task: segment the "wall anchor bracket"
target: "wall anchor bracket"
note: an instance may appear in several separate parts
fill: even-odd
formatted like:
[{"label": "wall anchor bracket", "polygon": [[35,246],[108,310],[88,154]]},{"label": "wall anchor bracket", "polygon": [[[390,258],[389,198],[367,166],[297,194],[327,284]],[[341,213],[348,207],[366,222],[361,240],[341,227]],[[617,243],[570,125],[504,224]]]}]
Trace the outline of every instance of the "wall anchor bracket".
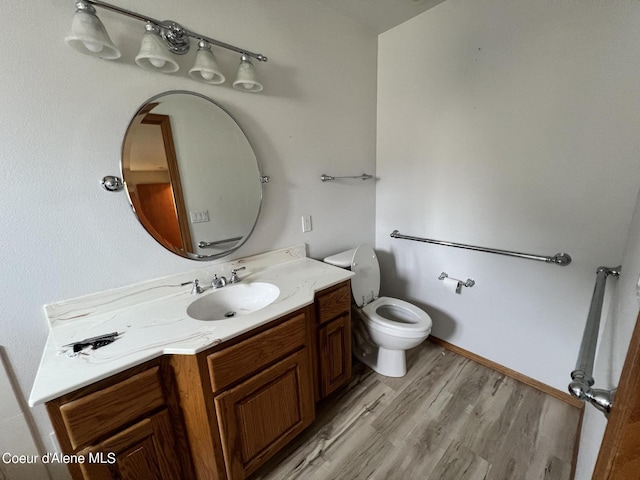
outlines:
[{"label": "wall anchor bracket", "polygon": [[124,183],[120,177],[114,176],[106,176],[101,180],[101,184],[104,189],[110,192],[116,192],[122,190],[124,187]]}]

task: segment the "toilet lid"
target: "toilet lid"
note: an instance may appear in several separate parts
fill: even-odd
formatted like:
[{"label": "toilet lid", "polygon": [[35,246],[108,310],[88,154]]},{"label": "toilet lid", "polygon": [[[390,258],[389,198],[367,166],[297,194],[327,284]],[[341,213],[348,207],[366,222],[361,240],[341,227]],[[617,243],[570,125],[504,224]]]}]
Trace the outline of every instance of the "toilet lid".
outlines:
[{"label": "toilet lid", "polygon": [[375,252],[371,246],[364,244],[356,249],[351,262],[351,270],[356,274],[351,280],[352,293],[354,300],[359,307],[369,303],[379,296],[380,286],[380,273],[379,264]]}]

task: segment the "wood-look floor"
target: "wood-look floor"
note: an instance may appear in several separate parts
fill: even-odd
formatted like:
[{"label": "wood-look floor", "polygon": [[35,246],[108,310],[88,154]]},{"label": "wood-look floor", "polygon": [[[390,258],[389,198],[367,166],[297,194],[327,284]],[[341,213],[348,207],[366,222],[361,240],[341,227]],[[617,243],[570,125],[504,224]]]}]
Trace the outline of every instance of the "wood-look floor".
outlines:
[{"label": "wood-look floor", "polygon": [[503,480],[570,479],[575,445],[580,421],[579,409],[432,343],[428,341],[408,354],[408,375],[398,379],[383,377],[366,368],[356,369],[350,385],[320,405],[315,423],[252,476],[250,480],[355,480],[359,479],[402,480]]}]

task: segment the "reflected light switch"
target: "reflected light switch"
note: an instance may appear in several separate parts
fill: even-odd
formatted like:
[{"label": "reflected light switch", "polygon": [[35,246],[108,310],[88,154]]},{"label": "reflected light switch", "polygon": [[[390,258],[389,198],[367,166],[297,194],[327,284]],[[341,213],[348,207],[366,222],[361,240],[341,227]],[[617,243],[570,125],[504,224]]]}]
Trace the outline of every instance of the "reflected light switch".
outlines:
[{"label": "reflected light switch", "polygon": [[190,220],[192,224],[197,223],[209,222],[209,214],[208,210],[203,210],[205,211],[190,211]]}]

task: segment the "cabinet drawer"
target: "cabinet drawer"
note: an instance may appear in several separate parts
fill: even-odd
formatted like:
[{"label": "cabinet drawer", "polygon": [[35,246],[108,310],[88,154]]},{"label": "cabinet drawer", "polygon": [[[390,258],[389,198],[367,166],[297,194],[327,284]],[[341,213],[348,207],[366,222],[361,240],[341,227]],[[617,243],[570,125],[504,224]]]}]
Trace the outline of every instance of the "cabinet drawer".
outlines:
[{"label": "cabinet drawer", "polygon": [[84,445],[131,422],[164,404],[164,397],[159,375],[159,367],[155,367],[135,375],[115,385],[106,388],[60,406],[60,412],[72,445],[74,449]]},{"label": "cabinet drawer", "polygon": [[223,350],[210,354],[207,358],[211,383],[214,392],[222,389],[271,363],[305,344],[306,338],[306,315],[302,313],[279,325]]},{"label": "cabinet drawer", "polygon": [[333,319],[346,312],[350,312],[351,295],[350,282],[346,282],[339,287],[327,293],[319,295],[316,300],[316,307],[317,321],[320,325]]}]

